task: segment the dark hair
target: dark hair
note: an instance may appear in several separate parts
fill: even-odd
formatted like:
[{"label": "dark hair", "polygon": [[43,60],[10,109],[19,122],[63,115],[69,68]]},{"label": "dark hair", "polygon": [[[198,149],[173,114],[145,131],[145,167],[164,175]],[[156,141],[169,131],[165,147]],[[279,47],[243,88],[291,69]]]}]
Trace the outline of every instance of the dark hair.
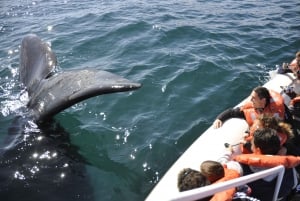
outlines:
[{"label": "dark hair", "polygon": [[257,129],[254,133],[253,141],[254,145],[258,148],[260,148],[262,154],[268,154],[273,155],[277,154],[280,149],[280,140],[277,134],[277,131],[273,129],[269,128],[263,128],[261,129]]},{"label": "dark hair", "polygon": [[260,86],[257,87],[252,90],[257,94],[260,99],[261,99],[265,98],[266,100],[266,106],[270,104],[271,95],[270,94],[268,89],[264,87]]},{"label": "dark hair", "polygon": [[[183,171],[182,169],[178,175],[178,184],[177,182],[178,189],[180,192],[197,188],[205,186],[210,185],[210,183],[209,181],[200,171],[194,170],[190,168],[184,168]],[[198,201],[208,201],[210,200],[212,196],[200,199],[196,200]]]},{"label": "dark hair", "polygon": [[190,168],[185,168],[179,173],[178,178],[178,188],[180,192],[208,185],[211,183],[208,180],[200,171],[194,170]]},{"label": "dark hair", "polygon": [[223,165],[220,162],[209,160],[202,162],[200,166],[200,170],[203,175],[205,175],[208,180],[212,183],[213,183],[218,180],[224,177],[225,175],[224,169]]}]

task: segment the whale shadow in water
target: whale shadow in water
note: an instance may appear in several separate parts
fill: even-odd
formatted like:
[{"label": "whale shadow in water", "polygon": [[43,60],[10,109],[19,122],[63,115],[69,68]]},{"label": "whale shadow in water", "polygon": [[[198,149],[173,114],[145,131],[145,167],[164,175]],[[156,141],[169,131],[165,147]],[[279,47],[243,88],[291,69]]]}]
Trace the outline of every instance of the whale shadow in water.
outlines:
[{"label": "whale shadow in water", "polygon": [[65,132],[63,128],[57,122],[51,121],[44,123],[40,123],[38,127],[34,126],[33,122],[28,121],[25,117],[17,117],[9,129],[9,138],[14,140],[13,143],[1,150],[0,175],[0,197],[6,200],[40,200],[93,200],[93,192],[85,168],[86,161],[78,152],[78,148],[70,143],[69,134]]},{"label": "whale shadow in water", "polygon": [[81,101],[91,97],[103,94],[133,90],[140,88],[141,84],[135,83],[111,73],[105,71],[90,69],[68,71],[59,73],[55,71],[56,63],[56,58],[48,44],[40,40],[37,36],[32,34],[25,37],[22,41],[20,60],[20,80],[23,84],[28,94],[29,100],[27,105],[23,114],[15,118],[10,127],[4,145],[0,149],[0,196],[1,200],[11,201],[16,200],[40,200],[45,201],[49,200],[53,201],[60,200],[68,201],[73,200],[94,200],[93,189],[90,183],[85,167],[89,163],[78,152],[79,148],[71,144],[69,135],[58,122],[53,119],[53,116],[67,108]]}]

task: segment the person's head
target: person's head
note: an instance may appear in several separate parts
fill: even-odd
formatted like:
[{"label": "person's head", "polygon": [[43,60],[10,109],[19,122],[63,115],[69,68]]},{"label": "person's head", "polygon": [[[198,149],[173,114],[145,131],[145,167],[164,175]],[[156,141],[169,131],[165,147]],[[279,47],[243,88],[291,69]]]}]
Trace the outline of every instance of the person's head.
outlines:
[{"label": "person's head", "polygon": [[193,189],[196,188],[206,186],[210,184],[209,180],[199,171],[189,168],[184,168],[183,171],[182,169],[178,175],[178,183],[177,185],[180,192]]},{"label": "person's head", "polygon": [[254,88],[250,95],[252,103],[253,103],[253,107],[257,109],[262,109],[266,107],[270,102],[271,95],[270,94],[267,88],[261,86],[257,86],[259,87]]},{"label": "person's head", "polygon": [[290,65],[290,68],[294,75],[299,79],[300,77],[300,52],[299,50],[296,54],[295,58],[296,62],[295,65]]},{"label": "person's head", "polygon": [[[177,184],[179,192],[181,192],[194,189],[197,188],[206,186],[211,184],[207,178],[199,171],[189,168],[185,168],[179,172],[178,177],[178,182]],[[211,196],[204,198],[196,200],[198,201],[208,201],[210,200],[212,196]]]},{"label": "person's head", "polygon": [[250,129],[250,135],[254,135],[252,134],[256,131],[255,130],[263,128],[270,128],[274,129],[278,132],[283,133],[287,135],[287,139],[289,139],[293,137],[293,132],[290,124],[284,122],[278,118],[274,116],[267,114],[261,114],[263,115],[259,115],[254,121]]},{"label": "person's head", "polygon": [[295,56],[295,58],[298,69],[299,71],[300,65],[300,51],[298,51]]},{"label": "person's head", "polygon": [[202,162],[200,166],[200,172],[204,175],[205,175],[208,180],[212,183],[213,183],[218,180],[224,177],[225,173],[224,172],[224,168],[221,163],[220,163],[216,161],[207,160],[207,161]]},{"label": "person's head", "polygon": [[255,130],[263,128],[272,128],[276,130],[279,130],[279,119],[271,115],[267,114],[261,114],[255,119],[250,129],[250,134],[252,134],[256,131]]},{"label": "person's head", "polygon": [[277,131],[273,129],[269,128],[260,128],[262,129],[257,129],[254,133],[253,138],[251,141],[251,148],[253,152],[253,153],[262,154],[276,155],[280,149],[281,148],[280,144],[280,140],[277,134]]}]

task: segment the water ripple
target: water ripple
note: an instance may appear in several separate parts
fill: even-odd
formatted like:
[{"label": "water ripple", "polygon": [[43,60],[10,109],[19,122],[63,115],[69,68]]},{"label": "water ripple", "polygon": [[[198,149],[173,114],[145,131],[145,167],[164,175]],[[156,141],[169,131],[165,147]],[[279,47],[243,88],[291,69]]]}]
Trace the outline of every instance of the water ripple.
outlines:
[{"label": "water ripple", "polygon": [[[80,153],[91,163],[87,167],[91,175],[96,197],[102,200],[118,200],[129,197],[133,200],[143,200],[171,165],[182,153],[211,123],[219,112],[234,105],[248,95],[254,86],[264,83],[268,78],[268,71],[273,69],[277,65],[291,60],[300,46],[299,31],[299,2],[294,0],[251,1],[215,0],[151,1],[121,0],[103,1],[34,1],[2,1],[0,19],[0,43],[2,48],[0,52],[0,95],[1,129],[0,142],[4,141],[8,122],[26,103],[27,98],[20,92],[21,87],[18,81],[19,48],[22,37],[29,33],[35,33],[51,43],[52,47],[58,58],[60,70],[90,67],[110,71],[143,84],[142,88],[134,92],[106,95],[84,101],[61,113],[55,117],[65,129],[69,131],[72,143],[80,148]],[[20,171],[15,171],[15,177],[21,179],[28,175],[38,173],[36,167],[30,166],[26,175]],[[53,153],[38,152],[38,156],[42,155],[46,158]]]}]

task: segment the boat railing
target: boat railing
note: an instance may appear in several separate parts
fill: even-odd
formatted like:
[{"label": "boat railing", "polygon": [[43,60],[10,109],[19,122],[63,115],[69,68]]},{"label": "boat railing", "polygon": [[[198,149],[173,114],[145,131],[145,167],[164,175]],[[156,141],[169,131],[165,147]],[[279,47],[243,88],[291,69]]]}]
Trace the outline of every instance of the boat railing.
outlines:
[{"label": "boat railing", "polygon": [[243,185],[271,175],[278,175],[273,197],[273,201],[276,201],[278,196],[285,169],[284,166],[281,165],[276,167],[265,170],[255,173],[230,180],[223,182],[194,189],[178,193],[178,194],[173,196],[175,197],[169,200],[172,201],[192,201],[203,198],[213,195],[218,192],[219,192],[235,187]]}]

